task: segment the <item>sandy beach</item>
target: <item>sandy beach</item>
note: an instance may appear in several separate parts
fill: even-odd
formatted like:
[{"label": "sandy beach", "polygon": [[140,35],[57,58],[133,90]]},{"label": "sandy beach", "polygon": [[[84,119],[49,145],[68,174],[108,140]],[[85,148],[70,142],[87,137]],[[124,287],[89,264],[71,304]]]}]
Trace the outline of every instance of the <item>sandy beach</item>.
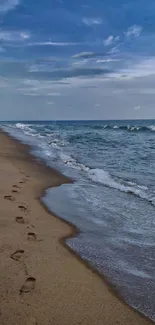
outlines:
[{"label": "sandy beach", "polygon": [[76,229],[50,213],[41,203],[39,198],[42,196],[46,188],[53,186],[58,186],[71,180],[66,177],[40,163],[35,161],[27,152],[28,148],[1,132],[0,137],[0,193],[1,197],[0,212],[0,276],[0,325],[48,325],[48,324],[59,325],[67,324],[74,325],[78,324],[87,325],[112,325],[116,324],[123,325],[141,325],[152,324],[152,322],[146,319],[128,306],[112,292],[112,290],[101,277],[77,257],[75,254],[65,247],[64,238],[74,235]]}]

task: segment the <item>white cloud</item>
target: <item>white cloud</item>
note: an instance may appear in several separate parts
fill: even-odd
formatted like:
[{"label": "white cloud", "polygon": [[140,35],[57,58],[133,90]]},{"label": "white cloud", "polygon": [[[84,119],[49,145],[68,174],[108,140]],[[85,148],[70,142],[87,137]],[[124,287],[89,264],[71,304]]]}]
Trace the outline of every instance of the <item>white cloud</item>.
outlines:
[{"label": "white cloud", "polygon": [[101,60],[97,60],[96,63],[102,63],[115,62],[122,61],[119,59],[99,59]]},{"label": "white cloud", "polygon": [[140,36],[140,35],[142,31],[142,27],[137,25],[132,25],[134,26],[130,26],[126,32],[124,33],[126,37],[136,37]]},{"label": "white cloud", "polygon": [[14,9],[15,7],[19,5],[19,0],[2,0],[0,3],[0,12],[6,13],[7,12]]},{"label": "white cloud", "polygon": [[120,37],[119,36],[113,37],[115,36],[111,35],[109,37],[108,35],[108,39],[107,37],[103,42],[104,46],[109,46],[118,41],[119,41]]},{"label": "white cloud", "polygon": [[119,44],[113,47],[109,52],[109,54],[117,54],[120,50],[120,46],[124,43],[119,43]]},{"label": "white cloud", "polygon": [[[113,72],[109,74],[107,74],[108,80],[113,79],[127,81],[135,79],[140,80],[140,78],[146,77],[150,77],[154,78],[155,76],[155,57],[137,58],[136,61],[128,61],[126,66],[125,68],[121,67],[116,71]],[[155,93],[155,90],[151,88],[152,89],[146,90],[143,87],[142,91],[139,90],[139,94],[141,92],[141,94],[150,94]],[[134,92],[133,88],[132,90],[132,93]],[[131,90],[128,90],[128,92],[131,91]]]},{"label": "white cloud", "polygon": [[149,58],[142,59],[137,63],[133,64],[131,68],[124,70],[123,69],[123,74],[126,74],[131,77],[140,77],[147,76],[155,74],[155,57],[153,57]]},{"label": "white cloud", "polygon": [[76,66],[80,67],[84,66],[88,63],[88,59],[84,59],[80,60],[77,61],[73,62],[72,62],[71,66],[74,66],[72,67]]},{"label": "white cloud", "polygon": [[58,46],[60,47],[63,46],[61,47],[65,46],[69,46],[76,45],[79,43],[71,42],[56,42],[46,41],[44,42],[38,42],[30,43],[27,45],[32,46]]},{"label": "white cloud", "polygon": [[103,24],[102,23],[102,19],[100,18],[94,18],[88,17],[90,18],[84,17],[82,20],[83,23],[88,26],[99,25]]},{"label": "white cloud", "polygon": [[30,34],[26,32],[12,31],[6,31],[0,30],[0,40],[3,41],[23,41],[30,38]]},{"label": "white cloud", "polygon": [[108,46],[112,44],[114,39],[114,37],[112,35],[110,36],[106,39],[103,41],[103,44],[106,46]]},{"label": "white cloud", "polygon": [[79,53],[78,53],[72,56],[74,58],[88,57],[91,57],[96,54],[93,52],[81,52]]},{"label": "white cloud", "polygon": [[30,34],[26,32],[21,32],[20,35],[21,38],[24,39],[29,39],[30,38]]}]

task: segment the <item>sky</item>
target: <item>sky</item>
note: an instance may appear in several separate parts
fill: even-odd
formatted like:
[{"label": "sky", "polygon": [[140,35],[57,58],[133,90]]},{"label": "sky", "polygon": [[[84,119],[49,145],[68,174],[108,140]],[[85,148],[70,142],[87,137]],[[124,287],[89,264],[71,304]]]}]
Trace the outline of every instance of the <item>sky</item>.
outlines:
[{"label": "sky", "polygon": [[36,0],[0,0],[0,120],[46,120],[127,119],[155,118],[155,0]]}]

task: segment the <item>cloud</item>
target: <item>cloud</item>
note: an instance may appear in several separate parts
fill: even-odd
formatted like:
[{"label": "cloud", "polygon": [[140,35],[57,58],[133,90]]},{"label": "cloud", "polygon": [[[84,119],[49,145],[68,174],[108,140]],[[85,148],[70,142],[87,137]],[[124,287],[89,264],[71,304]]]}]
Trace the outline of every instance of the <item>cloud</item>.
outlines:
[{"label": "cloud", "polygon": [[113,37],[115,36],[112,35],[108,36],[108,38],[104,39],[103,43],[105,47],[106,46],[109,46],[118,41],[119,41],[120,37],[119,36]]},{"label": "cloud", "polygon": [[54,69],[50,71],[43,71],[33,72],[32,74],[33,78],[34,76],[39,78],[40,79],[46,79],[59,80],[77,77],[86,77],[88,78],[96,76],[109,74],[113,71],[111,69],[105,68],[104,69],[100,67],[99,68],[93,67],[87,67],[81,68],[74,67],[76,68],[64,68]]},{"label": "cloud", "polygon": [[96,63],[105,63],[114,62],[118,62],[122,60],[118,59],[109,58],[107,59],[101,59],[96,61]]},{"label": "cloud", "polygon": [[60,47],[67,46],[74,46],[78,44],[79,43],[71,42],[58,42],[47,41],[43,42],[39,42],[29,43],[28,46],[56,46]]},{"label": "cloud", "polygon": [[121,43],[120,43],[113,47],[109,52],[109,54],[117,54],[120,50],[120,46],[124,44],[123,42]]},{"label": "cloud", "polygon": [[78,60],[73,62],[72,61],[72,66],[76,66],[80,67],[81,65],[81,67],[88,64],[88,58],[86,59],[81,59],[80,61],[78,57]]},{"label": "cloud", "polygon": [[96,56],[96,53],[92,52],[82,52],[78,53],[72,56],[74,58],[86,58],[87,60],[87,58]]},{"label": "cloud", "polygon": [[106,54],[104,53],[90,52],[82,52],[78,53],[72,56],[72,58],[82,58],[86,59],[93,58],[101,56],[103,56]]},{"label": "cloud", "polygon": [[5,13],[6,13],[11,10],[12,10],[17,6],[19,5],[19,0],[2,0],[0,3],[0,12]]},{"label": "cloud", "polygon": [[100,18],[94,18],[88,17],[90,18],[84,17],[82,20],[83,24],[84,24],[91,27],[94,25],[101,25],[102,23],[102,19]]},{"label": "cloud", "polygon": [[129,77],[133,78],[138,77],[142,77],[151,75],[155,75],[155,57],[149,57],[147,58],[143,58],[138,60],[138,62],[134,63],[132,63],[132,67],[131,65],[128,69],[124,69],[123,68],[122,73],[127,75]]},{"label": "cloud", "polygon": [[126,32],[124,33],[126,37],[129,37],[127,38],[131,37],[135,37],[135,38],[140,36],[140,35],[142,31],[142,27],[137,25],[132,25],[134,26],[130,26]]},{"label": "cloud", "polygon": [[30,38],[30,34],[26,32],[20,32],[20,37],[23,39],[29,39]]},{"label": "cloud", "polygon": [[30,38],[30,34],[28,32],[20,31],[22,32],[16,31],[6,31],[0,30],[0,40],[3,41],[9,41],[7,42],[14,41],[22,41],[26,40]]},{"label": "cloud", "polygon": [[103,44],[106,46],[108,46],[112,44],[114,39],[114,37],[112,35],[110,36],[106,39],[103,41]]}]

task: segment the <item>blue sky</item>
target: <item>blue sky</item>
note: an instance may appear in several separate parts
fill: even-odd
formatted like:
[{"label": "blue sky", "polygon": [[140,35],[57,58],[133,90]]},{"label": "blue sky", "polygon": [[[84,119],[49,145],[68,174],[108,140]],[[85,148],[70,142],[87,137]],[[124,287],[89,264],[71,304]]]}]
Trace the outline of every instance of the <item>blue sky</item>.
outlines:
[{"label": "blue sky", "polygon": [[155,0],[149,0],[73,0],[0,0],[0,119],[115,119],[142,118],[155,118]]}]

